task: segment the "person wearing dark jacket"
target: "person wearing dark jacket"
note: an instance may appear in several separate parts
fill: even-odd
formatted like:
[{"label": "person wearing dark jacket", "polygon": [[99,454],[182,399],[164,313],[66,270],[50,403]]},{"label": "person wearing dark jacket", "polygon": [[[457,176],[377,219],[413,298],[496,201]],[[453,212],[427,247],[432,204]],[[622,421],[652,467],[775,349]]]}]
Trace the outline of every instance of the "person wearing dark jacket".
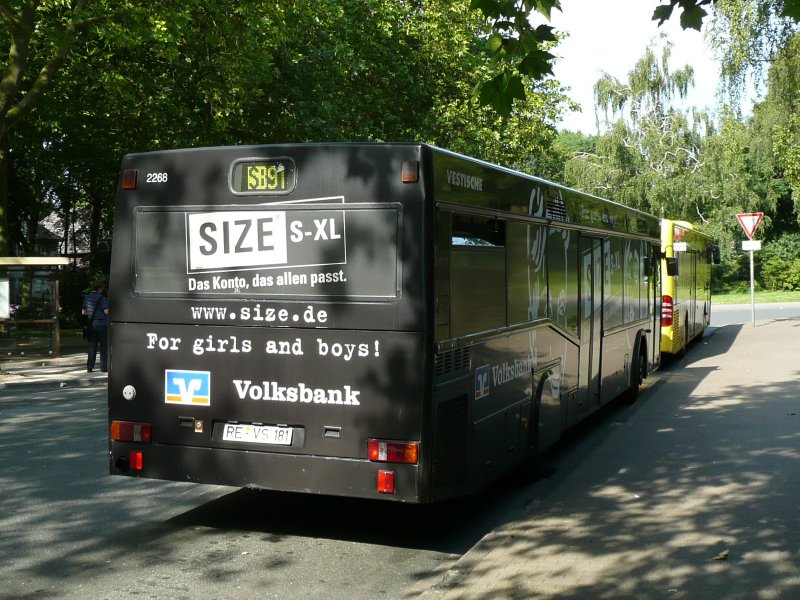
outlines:
[{"label": "person wearing dark jacket", "polygon": [[92,372],[96,363],[96,357],[98,349],[100,353],[100,372],[107,372],[108,364],[107,342],[108,322],[108,299],[103,293],[105,285],[103,281],[95,281],[92,286],[92,291],[83,298],[82,312],[89,320],[89,336],[88,343],[87,372]]}]

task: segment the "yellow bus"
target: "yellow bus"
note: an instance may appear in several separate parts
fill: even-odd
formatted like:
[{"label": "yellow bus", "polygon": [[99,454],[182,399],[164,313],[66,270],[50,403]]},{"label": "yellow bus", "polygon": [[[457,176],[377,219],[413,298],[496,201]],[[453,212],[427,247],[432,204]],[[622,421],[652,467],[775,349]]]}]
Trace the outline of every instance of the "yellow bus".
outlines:
[{"label": "yellow bus", "polygon": [[711,320],[711,263],[719,264],[719,247],[713,243],[711,238],[697,229],[693,224],[683,221],[660,219],[662,260],[661,264],[662,286],[661,353],[682,355],[691,341],[702,335]]}]

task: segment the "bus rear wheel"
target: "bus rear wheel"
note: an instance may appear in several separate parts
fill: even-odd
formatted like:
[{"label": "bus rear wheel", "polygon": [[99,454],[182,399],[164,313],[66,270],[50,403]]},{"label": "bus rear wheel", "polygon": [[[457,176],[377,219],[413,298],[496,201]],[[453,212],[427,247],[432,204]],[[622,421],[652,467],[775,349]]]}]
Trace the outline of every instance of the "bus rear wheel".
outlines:
[{"label": "bus rear wheel", "polygon": [[680,350],[676,353],[676,357],[681,358],[685,357],[689,341],[688,334],[688,322],[684,321],[680,329],[681,345]]},{"label": "bus rear wheel", "polygon": [[639,351],[637,359],[632,367],[630,386],[622,395],[622,401],[626,404],[632,404],[637,400],[639,393],[639,386],[643,383],[647,367],[645,351]]}]

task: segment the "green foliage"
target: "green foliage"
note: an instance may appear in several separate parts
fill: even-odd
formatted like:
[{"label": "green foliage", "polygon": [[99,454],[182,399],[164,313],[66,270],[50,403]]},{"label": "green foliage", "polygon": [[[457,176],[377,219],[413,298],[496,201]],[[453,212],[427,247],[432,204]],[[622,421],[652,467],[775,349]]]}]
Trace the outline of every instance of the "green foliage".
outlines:
[{"label": "green foliage", "polygon": [[[491,30],[467,0],[326,0],[310,4],[300,0],[172,1],[87,3],[76,1],[43,2],[36,15],[26,85],[48,60],[46,50],[60,38],[59,27],[71,19],[84,19],[87,26],[75,31],[60,67],[26,118],[16,121],[6,140],[10,146],[12,241],[29,252],[36,222],[52,210],[57,211],[73,246],[72,234],[90,247],[92,271],[106,271],[113,228],[113,200],[120,161],[125,152],[204,145],[317,141],[424,141],[552,178],[559,166],[552,147],[557,119],[569,102],[555,80],[536,82],[524,77],[507,85],[525,87],[504,118],[470,99],[475,77],[491,75],[496,65],[482,50]],[[10,37],[0,26],[0,40],[8,50]],[[0,6],[0,25],[10,15]]]},{"label": "green foliage", "polygon": [[663,46],[659,57],[654,46],[649,47],[630,73],[627,82],[621,82],[606,74],[595,84],[595,97],[598,109],[603,112],[607,132],[597,139],[594,153],[576,154],[565,163],[565,179],[569,184],[589,192],[608,197],[647,212],[696,221],[698,217],[696,175],[701,166],[700,147],[704,123],[702,118],[688,116],[672,107],[674,97],[683,97],[687,93],[692,74],[689,68],[672,71],[669,65],[671,45],[662,41]]},{"label": "green foliage", "polygon": [[[549,51],[550,45],[557,40],[552,27],[545,25],[533,26],[533,13],[538,13],[549,21],[553,9],[561,10],[561,0],[471,0],[470,8],[481,13],[493,30],[485,46],[493,64],[493,70],[478,81],[473,93],[483,106],[490,106],[502,116],[508,116],[515,100],[524,100],[525,80],[539,81],[552,74],[552,62],[555,58]],[[676,7],[681,9],[680,22],[683,29],[692,28],[699,30],[708,12],[703,8],[716,4],[719,0],[663,0],[666,4],[659,5],[654,9],[653,17],[660,25],[671,18]],[[800,0],[785,0],[787,6],[793,5]],[[791,7],[786,14],[792,14]]]},{"label": "green foliage", "polygon": [[789,233],[765,245],[759,253],[759,262],[760,266],[758,278],[764,289],[791,291],[800,290],[800,233]]},{"label": "green foliage", "polygon": [[[795,34],[786,44],[777,55],[770,68],[768,77],[769,87],[767,95],[755,110],[755,121],[763,138],[763,142],[775,165],[776,170],[780,171],[789,187],[796,191],[800,191],[800,95],[800,34]],[[795,213],[800,215],[800,210],[795,202]]]},{"label": "green foliage", "polygon": [[800,22],[800,0],[784,0],[782,9],[781,16],[792,19],[797,22]]},{"label": "green foliage", "polygon": [[557,40],[552,27],[546,25],[534,26],[530,18],[532,12],[537,12],[549,20],[553,9],[561,10],[560,0],[471,0],[470,9],[482,12],[493,32],[488,37],[485,48],[492,65],[492,70],[484,75],[475,88],[474,93],[482,106],[491,106],[502,118],[510,115],[515,101],[524,101],[526,97],[526,85],[532,80],[541,80],[552,73],[552,62],[556,57],[548,51]]},{"label": "green foliage", "polygon": [[800,258],[800,232],[796,232],[786,234],[775,240],[765,245],[761,252],[761,258],[776,258],[785,261],[789,261]]},{"label": "green foliage", "polygon": [[[749,255],[741,252],[739,242],[745,237],[734,215],[745,212],[765,212],[765,218],[759,230],[759,239],[776,240],[785,232],[797,231],[797,221],[786,217],[794,212],[782,173],[785,167],[777,168],[774,134],[776,120],[786,119],[785,111],[758,109],[752,122],[744,122],[730,112],[724,112],[716,124],[705,114],[680,110],[676,101],[684,97],[691,81],[691,69],[672,69],[669,62],[670,52],[667,44],[659,57],[652,47],[648,49],[623,83],[605,75],[594,87],[598,109],[605,114],[606,133],[596,138],[594,146],[581,148],[573,138],[569,158],[565,161],[564,178],[569,185],[616,200],[651,213],[689,221],[700,225],[721,247],[722,264],[714,269],[714,288],[720,290],[732,281],[749,279]],[[567,138],[561,137],[557,148],[564,151]],[[786,273],[792,265],[785,264]]]},{"label": "green foliage", "polygon": [[581,132],[574,132],[567,130],[559,132],[555,144],[555,150],[563,156],[567,158],[577,155],[584,155],[596,153],[597,149],[598,136],[594,135],[587,135]]},{"label": "green foliage", "polygon": [[800,290],[800,259],[796,259],[787,261],[779,259],[775,257],[762,258],[761,279],[764,288],[770,290],[795,291]]},{"label": "green foliage", "polygon": [[717,0],[665,0],[669,3],[660,6],[655,9],[653,16],[653,20],[659,21],[658,25],[661,25],[672,17],[675,8],[679,6],[683,9],[680,18],[680,22],[683,29],[693,28],[699,31],[700,30],[704,19],[708,13],[703,7],[713,5]]},{"label": "green foliage", "polygon": [[770,62],[794,32],[800,19],[800,0],[718,0],[715,4],[714,17],[710,23],[708,38],[721,60],[721,72],[722,80],[733,103],[738,103],[745,88],[748,75],[753,75],[756,80],[760,80]]}]

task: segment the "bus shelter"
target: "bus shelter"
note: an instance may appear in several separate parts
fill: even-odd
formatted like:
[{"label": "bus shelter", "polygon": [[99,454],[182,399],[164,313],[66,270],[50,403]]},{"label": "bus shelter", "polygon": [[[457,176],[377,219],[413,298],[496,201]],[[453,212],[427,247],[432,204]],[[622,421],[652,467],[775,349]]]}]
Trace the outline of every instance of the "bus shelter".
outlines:
[{"label": "bus shelter", "polygon": [[69,264],[69,259],[64,257],[0,257],[0,360],[15,356],[61,356],[59,268]]}]

